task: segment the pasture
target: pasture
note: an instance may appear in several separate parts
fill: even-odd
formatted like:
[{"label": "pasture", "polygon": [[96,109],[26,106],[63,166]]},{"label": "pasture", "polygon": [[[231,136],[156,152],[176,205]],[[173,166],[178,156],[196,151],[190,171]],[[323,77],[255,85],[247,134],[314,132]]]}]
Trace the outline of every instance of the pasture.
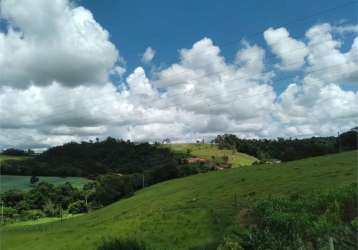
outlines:
[{"label": "pasture", "polygon": [[24,226],[6,226],[0,229],[2,250],[23,250],[27,249],[46,250],[74,249],[79,250],[95,249],[104,237],[138,238],[156,249],[189,249],[193,247],[200,247],[221,238],[233,223],[240,225],[245,223],[240,212],[260,199],[270,196],[286,196],[311,192],[330,190],[353,183],[357,181],[357,150],[343,153],[311,158],[279,164],[242,167],[196,175],[164,182],[139,191],[132,197],[120,201],[101,209],[85,215],[59,222],[53,222],[36,225]]},{"label": "pasture", "polygon": [[243,153],[238,152],[234,150],[220,149],[216,145],[212,144],[164,144],[161,146],[169,148],[174,152],[183,155],[188,155],[194,157],[198,157],[219,163],[223,162],[223,157],[228,157],[228,164],[232,164],[232,167],[244,166],[245,165],[249,165],[258,160],[254,157]]},{"label": "pasture", "polygon": [[[31,187],[30,180],[31,176],[24,176],[4,175],[0,175],[0,192],[3,192],[7,191],[11,189],[15,189],[25,191],[30,189]],[[39,180],[39,182],[46,182],[50,183],[54,185],[59,185],[63,184],[67,182],[71,183],[74,187],[81,188],[85,184],[89,182],[89,180],[84,178],[78,177],[50,177],[38,176]]]}]

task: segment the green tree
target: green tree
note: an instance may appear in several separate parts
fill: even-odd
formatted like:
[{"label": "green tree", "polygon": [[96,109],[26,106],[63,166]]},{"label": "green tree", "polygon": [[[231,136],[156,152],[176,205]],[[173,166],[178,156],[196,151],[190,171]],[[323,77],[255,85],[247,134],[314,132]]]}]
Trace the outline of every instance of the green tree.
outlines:
[{"label": "green tree", "polygon": [[38,182],[39,180],[40,179],[36,176],[31,176],[30,180],[30,184],[32,185]]},{"label": "green tree", "polygon": [[84,213],[88,212],[88,208],[86,202],[82,200],[79,200],[69,205],[69,213],[73,214]]}]

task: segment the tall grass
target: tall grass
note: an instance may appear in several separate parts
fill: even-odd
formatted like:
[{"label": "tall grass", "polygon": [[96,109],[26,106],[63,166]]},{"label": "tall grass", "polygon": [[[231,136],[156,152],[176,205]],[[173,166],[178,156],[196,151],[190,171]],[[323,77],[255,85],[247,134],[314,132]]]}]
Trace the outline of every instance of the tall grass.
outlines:
[{"label": "tall grass", "polygon": [[103,239],[102,243],[97,247],[97,250],[150,250],[144,243],[134,239],[124,239],[114,238],[111,238],[107,239]]}]

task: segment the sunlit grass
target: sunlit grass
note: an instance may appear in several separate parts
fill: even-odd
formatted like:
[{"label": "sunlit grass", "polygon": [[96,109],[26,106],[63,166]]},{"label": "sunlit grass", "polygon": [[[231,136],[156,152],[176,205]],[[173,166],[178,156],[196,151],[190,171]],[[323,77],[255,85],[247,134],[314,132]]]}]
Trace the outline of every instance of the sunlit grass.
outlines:
[{"label": "sunlit grass", "polygon": [[260,198],[271,196],[299,194],[332,189],[355,182],[357,178],[357,151],[342,153],[312,158],[275,165],[265,165],[244,167],[196,175],[164,182],[141,190],[133,196],[91,213],[66,220],[27,226],[19,226],[0,229],[2,250],[11,250],[34,249],[38,250],[65,249],[73,249],[80,250],[95,249],[105,237],[136,238],[157,249],[189,249],[190,247],[201,246],[222,238],[230,225],[243,223],[240,216],[240,209],[248,207]]}]

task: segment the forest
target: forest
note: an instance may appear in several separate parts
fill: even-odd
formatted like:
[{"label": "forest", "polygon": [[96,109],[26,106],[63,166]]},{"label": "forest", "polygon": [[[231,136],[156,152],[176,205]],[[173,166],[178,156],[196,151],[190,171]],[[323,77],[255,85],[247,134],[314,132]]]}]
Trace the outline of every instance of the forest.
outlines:
[{"label": "forest", "polygon": [[328,137],[316,137],[301,139],[286,139],[282,138],[272,139],[245,139],[239,138],[235,135],[231,134],[218,135],[213,141],[215,143],[222,149],[231,149],[254,156],[263,161],[268,161],[274,159],[285,161],[290,161],[316,156],[335,153],[342,151],[357,149],[358,137],[358,133],[353,129],[344,133],[337,137],[332,136]]}]

